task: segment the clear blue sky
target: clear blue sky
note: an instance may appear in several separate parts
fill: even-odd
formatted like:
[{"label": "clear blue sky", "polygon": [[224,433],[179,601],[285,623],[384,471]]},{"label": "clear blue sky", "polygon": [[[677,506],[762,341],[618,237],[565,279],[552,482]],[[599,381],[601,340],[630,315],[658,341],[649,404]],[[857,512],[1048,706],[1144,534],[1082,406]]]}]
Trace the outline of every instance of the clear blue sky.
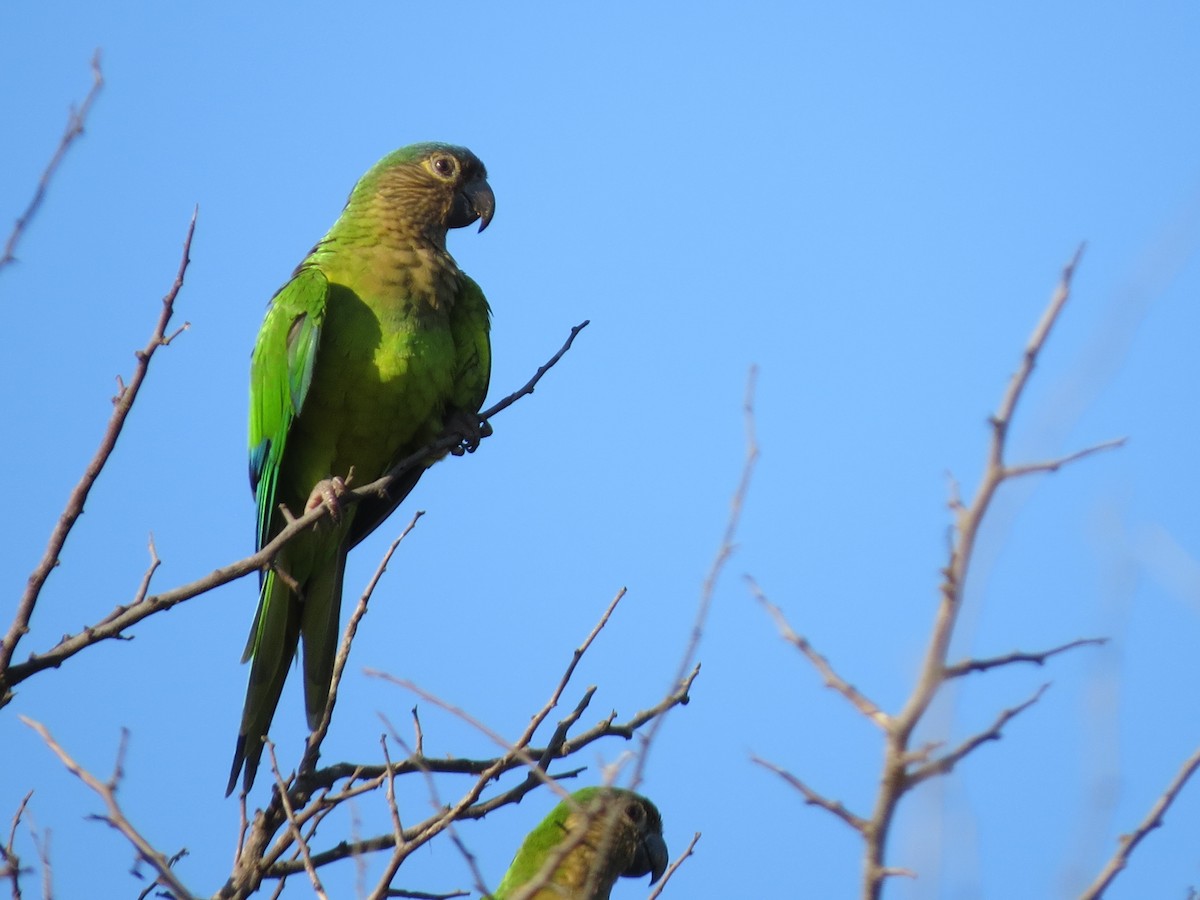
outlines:
[{"label": "clear blue sky", "polygon": [[[1005,494],[984,539],[955,656],[1045,648],[1083,635],[1110,635],[1110,647],[971,679],[939,707],[925,737],[961,739],[1050,679],[1045,698],[957,771],[904,805],[890,859],[921,874],[888,889],[893,898],[1071,897],[1080,890],[1200,741],[1200,522],[1196,516],[1200,307],[1200,10],[1194,3],[1013,3],[970,13],[961,4],[531,6],[507,4],[95,4],[45,2],[0,10],[1,234],[24,206],[102,47],[106,87],[11,267],[0,274],[5,492],[0,619],[4,621],[105,424],[116,374],[129,374],[173,276],[191,207],[200,206],[192,263],[176,314],[193,328],[156,359],[148,384],[47,589],[18,659],[128,601],[143,573],[151,531],[162,559],[157,589],[188,581],[251,551],[253,512],[244,469],[248,355],[267,300],[337,214],[353,181],[384,152],[419,139],[467,144],[487,163],[499,207],[486,234],[455,233],[450,249],[487,292],[494,310],[494,399],[521,384],[582,318],[594,323],[535,395],[501,417],[480,453],[431,471],[406,506],[429,512],[393,564],[360,634],[325,759],[378,759],[379,712],[404,723],[414,697],[362,676],[366,665],[413,679],[514,737],[549,693],[574,648],[621,585],[630,595],[581,668],[567,704],[598,683],[591,717],[631,713],[659,698],[676,666],[742,463],[741,399],[749,366],[761,367],[756,415],[762,453],[732,563],[718,587],[692,704],[668,718],[643,788],[662,808],[671,849],[705,834],[668,897],[855,896],[859,840],[747,760],[760,753],[866,814],[881,757],[879,737],[782,644],[740,577],[748,572],[851,680],[891,709],[907,694],[932,616],[948,524],[946,471],[972,489],[981,469],[990,414],[1066,259],[1088,241],[1073,301],[1043,360],[1012,436],[1017,458],[1040,458],[1124,434],[1129,446]],[[38,718],[88,766],[107,775],[124,725],[132,734],[122,798],[132,819],[165,851],[189,848],[178,872],[196,891],[215,891],[229,869],[238,809],[222,796],[246,675],[238,663],[256,598],[249,578],[185,605],[26,683],[0,718],[0,822],[33,787],[30,820],[50,831],[58,896],[135,896],[127,842],[83,816],[101,807],[15,716]],[[1200,881],[1200,784],[1191,785],[1109,896],[1180,898]],[[541,793],[461,832],[493,883],[550,798]],[[413,857],[397,884],[436,892],[472,884],[458,853],[442,840]],[[423,706],[429,752],[487,753],[486,740]],[[360,588],[408,517],[399,514],[351,556],[346,592]],[[272,735],[293,757],[303,735],[300,692],[289,683]],[[589,757],[588,783],[627,747],[608,742]],[[366,832],[388,829],[381,808],[362,805]],[[352,896],[352,866],[328,877],[338,895]],[[424,787],[413,779],[405,801],[423,811]]]}]

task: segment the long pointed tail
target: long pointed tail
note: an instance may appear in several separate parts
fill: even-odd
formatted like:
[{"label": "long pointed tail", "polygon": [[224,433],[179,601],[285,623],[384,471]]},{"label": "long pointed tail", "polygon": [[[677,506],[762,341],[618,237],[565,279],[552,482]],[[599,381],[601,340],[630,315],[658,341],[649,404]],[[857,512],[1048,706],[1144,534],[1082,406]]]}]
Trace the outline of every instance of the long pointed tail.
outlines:
[{"label": "long pointed tail", "polygon": [[226,796],[231,795],[244,766],[243,791],[252,788],[263,751],[263,743],[274,715],[289,668],[294,658],[299,638],[302,603],[273,572],[269,572],[263,582],[259,605],[243,662],[252,659],[241,726],[237,740]]}]

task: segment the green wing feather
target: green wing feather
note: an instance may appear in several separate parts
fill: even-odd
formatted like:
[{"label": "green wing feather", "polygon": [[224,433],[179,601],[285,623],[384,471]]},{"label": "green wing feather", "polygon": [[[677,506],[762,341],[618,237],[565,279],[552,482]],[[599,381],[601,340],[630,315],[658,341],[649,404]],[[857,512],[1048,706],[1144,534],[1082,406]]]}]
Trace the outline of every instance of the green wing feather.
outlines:
[{"label": "green wing feather", "polygon": [[276,498],[280,465],[291,425],[302,409],[310,388],[328,299],[329,284],[321,269],[302,266],[294,276],[273,298],[252,356],[249,429],[251,489],[256,499],[258,512],[257,548],[261,549],[271,538],[271,521],[276,512]]},{"label": "green wing feather", "polygon": [[[292,278],[272,299],[252,355],[249,426],[250,460],[250,481],[257,505],[257,549],[262,549],[273,537],[272,519],[279,515],[276,501],[281,463],[292,423],[302,409],[311,384],[326,308],[329,286],[325,275],[317,268],[301,267]],[[260,603],[242,659],[243,663],[250,659],[260,643],[265,610],[271,591],[267,590],[266,580],[275,576],[260,572]]]},{"label": "green wing feather", "polygon": [[[259,550],[272,540],[280,467],[292,423],[302,409],[311,385],[328,296],[328,281],[319,269],[302,267],[272,300],[252,355],[249,425],[251,487],[257,503],[257,546]],[[262,751],[261,737],[270,723],[299,640],[301,617],[274,571],[260,572],[260,599],[241,662],[253,660],[240,732],[227,793],[231,792],[244,763],[248,774],[256,771]]]}]

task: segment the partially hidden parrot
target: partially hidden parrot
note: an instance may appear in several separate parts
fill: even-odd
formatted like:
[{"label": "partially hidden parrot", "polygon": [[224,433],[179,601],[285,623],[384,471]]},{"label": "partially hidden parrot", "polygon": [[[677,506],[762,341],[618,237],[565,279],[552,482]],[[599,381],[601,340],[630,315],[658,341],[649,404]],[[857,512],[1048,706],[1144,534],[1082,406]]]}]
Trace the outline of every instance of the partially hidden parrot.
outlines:
[{"label": "partially hidden parrot", "polygon": [[[617,878],[651,876],[650,884],[657,882],[668,866],[668,852],[662,833],[662,818],[654,804],[644,796],[620,788],[590,787],[578,791],[562,802],[526,837],[491,900],[511,900],[520,896],[528,900],[608,900]],[[552,854],[565,844],[572,845],[541,886],[531,893],[526,893],[537,881]]]},{"label": "partially hidden parrot", "polygon": [[486,426],[478,417],[490,378],[490,309],[478,285],[461,271],[445,247],[448,230],[479,222],[481,232],[493,218],[495,200],[482,162],[466,148],[424,142],[399,149],[383,158],[356,183],[339,218],[271,300],[252,355],[249,420],[249,473],[257,508],[257,547],[266,546],[287,524],[281,504],[295,517],[325,502],[332,513],[286,545],[260,579],[260,598],[243,661],[252,660],[245,704],[226,795],[231,794],[242,771],[245,792],[253,785],[267,733],[298,644],[302,644],[305,704],[309,728],[317,728],[327,701],[338,639],[343,575],[347,552],[375,529],[407,495],[436,456],[402,475],[384,497],[373,496],[343,508],[337,501],[352,469],[354,484],[367,484],[450,428],[457,427],[471,447]]}]

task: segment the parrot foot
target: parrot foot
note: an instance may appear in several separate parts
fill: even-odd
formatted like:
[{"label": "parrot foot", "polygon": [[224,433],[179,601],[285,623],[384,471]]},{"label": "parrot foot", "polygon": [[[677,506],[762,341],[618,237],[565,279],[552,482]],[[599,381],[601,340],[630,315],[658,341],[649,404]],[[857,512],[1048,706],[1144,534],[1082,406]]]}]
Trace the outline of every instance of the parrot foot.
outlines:
[{"label": "parrot foot", "polygon": [[460,437],[460,444],[450,449],[451,455],[460,456],[466,453],[473,453],[478,447],[482,439],[491,435],[494,431],[488,422],[479,418],[477,414],[460,410],[456,410],[450,414],[445,424],[446,432],[455,433]]},{"label": "parrot foot", "polygon": [[347,479],[336,476],[319,481],[314,487],[305,505],[306,513],[322,505],[328,508],[331,521],[336,525],[340,523],[342,515],[342,509],[340,499],[348,490]]}]

